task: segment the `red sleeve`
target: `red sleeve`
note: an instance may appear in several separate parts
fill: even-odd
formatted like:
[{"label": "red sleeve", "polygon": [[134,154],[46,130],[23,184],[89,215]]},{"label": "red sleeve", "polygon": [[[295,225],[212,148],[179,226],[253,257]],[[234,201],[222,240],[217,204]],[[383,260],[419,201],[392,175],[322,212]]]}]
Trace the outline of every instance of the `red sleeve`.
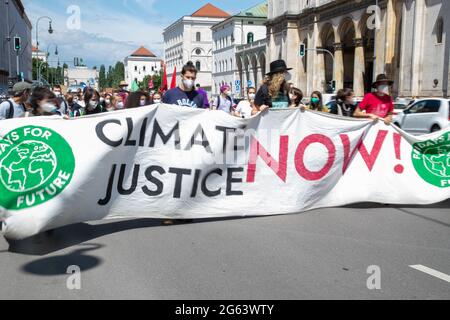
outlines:
[{"label": "red sleeve", "polygon": [[395,108],[393,103],[393,99],[391,98],[390,97],[389,109],[388,114],[392,114],[393,113]]},{"label": "red sleeve", "polygon": [[367,109],[367,108],[370,103],[370,98],[371,98],[370,94],[367,94],[363,99],[361,103],[360,103],[358,107],[363,111]]}]

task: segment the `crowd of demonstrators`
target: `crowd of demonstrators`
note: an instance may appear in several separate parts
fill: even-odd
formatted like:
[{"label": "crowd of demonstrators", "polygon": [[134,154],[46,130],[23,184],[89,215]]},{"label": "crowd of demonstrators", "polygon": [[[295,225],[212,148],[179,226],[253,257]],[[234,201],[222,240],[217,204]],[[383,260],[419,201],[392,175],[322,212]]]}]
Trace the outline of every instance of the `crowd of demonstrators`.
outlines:
[{"label": "crowd of demonstrators", "polygon": [[0,104],[0,120],[27,116],[56,115],[73,118],[125,109],[137,108],[149,105],[162,103],[194,108],[217,110],[233,116],[246,119],[272,109],[295,109],[308,110],[333,114],[338,116],[364,118],[375,120],[381,120],[388,124],[392,123],[394,106],[392,97],[388,94],[393,82],[383,74],[379,75],[372,86],[375,92],[367,93],[361,103],[356,104],[354,90],[347,88],[338,90],[335,99],[325,105],[322,92],[318,91],[313,91],[307,104],[303,104],[304,98],[303,91],[295,86],[290,80],[290,70],[283,59],[270,63],[270,71],[265,77],[263,82],[258,88],[252,87],[247,89],[245,99],[238,101],[233,98],[231,87],[225,84],[220,87],[220,94],[210,100],[207,93],[200,84],[196,84],[198,71],[194,64],[190,61],[182,68],[180,86],[165,92],[142,90],[130,93],[127,89],[129,84],[122,80],[115,91],[101,92],[89,87],[64,94],[61,86],[57,85],[50,90],[42,87],[33,88],[31,84],[24,82],[16,83],[12,90],[12,96]]}]

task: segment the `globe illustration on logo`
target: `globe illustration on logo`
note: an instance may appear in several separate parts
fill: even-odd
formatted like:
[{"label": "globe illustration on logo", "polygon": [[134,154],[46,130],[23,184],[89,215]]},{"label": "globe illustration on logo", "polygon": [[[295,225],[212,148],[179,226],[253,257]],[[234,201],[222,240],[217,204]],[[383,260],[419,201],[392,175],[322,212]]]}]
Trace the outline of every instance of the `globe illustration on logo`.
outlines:
[{"label": "globe illustration on logo", "polygon": [[14,192],[25,192],[39,187],[45,184],[48,179],[53,175],[57,167],[57,158],[55,152],[48,145],[43,142],[37,141],[26,141],[21,143],[9,151],[7,155],[0,161],[0,178],[8,190]]},{"label": "globe illustration on logo", "polygon": [[424,157],[424,164],[430,172],[439,177],[446,178],[450,178],[450,146],[449,145],[445,146],[442,146],[430,149],[427,150],[428,155]]}]

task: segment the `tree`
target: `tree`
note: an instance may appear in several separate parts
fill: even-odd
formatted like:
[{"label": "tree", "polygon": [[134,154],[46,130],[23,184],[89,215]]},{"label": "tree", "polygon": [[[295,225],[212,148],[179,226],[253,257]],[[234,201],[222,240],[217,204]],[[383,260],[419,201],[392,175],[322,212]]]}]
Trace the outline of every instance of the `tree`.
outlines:
[{"label": "tree", "polygon": [[107,83],[106,73],[106,69],[104,65],[101,65],[99,73],[99,85],[101,90],[102,90],[108,86]]}]

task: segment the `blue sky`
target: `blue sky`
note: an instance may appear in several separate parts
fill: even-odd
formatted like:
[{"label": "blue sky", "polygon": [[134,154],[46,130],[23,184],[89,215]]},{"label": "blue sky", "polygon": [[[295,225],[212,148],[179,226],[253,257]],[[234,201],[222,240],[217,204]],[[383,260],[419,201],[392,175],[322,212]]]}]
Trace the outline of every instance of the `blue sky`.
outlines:
[{"label": "blue sky", "polygon": [[[87,0],[23,0],[27,14],[33,25],[33,44],[35,40],[35,24],[37,18],[44,15],[52,18],[55,31],[52,35],[47,34],[48,22],[43,19],[39,25],[40,50],[46,51],[50,43],[50,61],[58,60],[53,54],[55,50],[53,44],[58,44],[60,61],[73,61],[73,57],[80,57],[90,66],[109,65],[122,60],[142,44],[159,56],[163,55],[163,43],[162,33],[163,29],[182,16],[191,14],[205,4],[209,2],[226,11],[233,14],[262,2],[262,0],[216,0],[212,1],[204,0]],[[74,28],[71,23],[74,11],[67,11],[72,6],[77,6],[80,11],[80,29]]]}]

